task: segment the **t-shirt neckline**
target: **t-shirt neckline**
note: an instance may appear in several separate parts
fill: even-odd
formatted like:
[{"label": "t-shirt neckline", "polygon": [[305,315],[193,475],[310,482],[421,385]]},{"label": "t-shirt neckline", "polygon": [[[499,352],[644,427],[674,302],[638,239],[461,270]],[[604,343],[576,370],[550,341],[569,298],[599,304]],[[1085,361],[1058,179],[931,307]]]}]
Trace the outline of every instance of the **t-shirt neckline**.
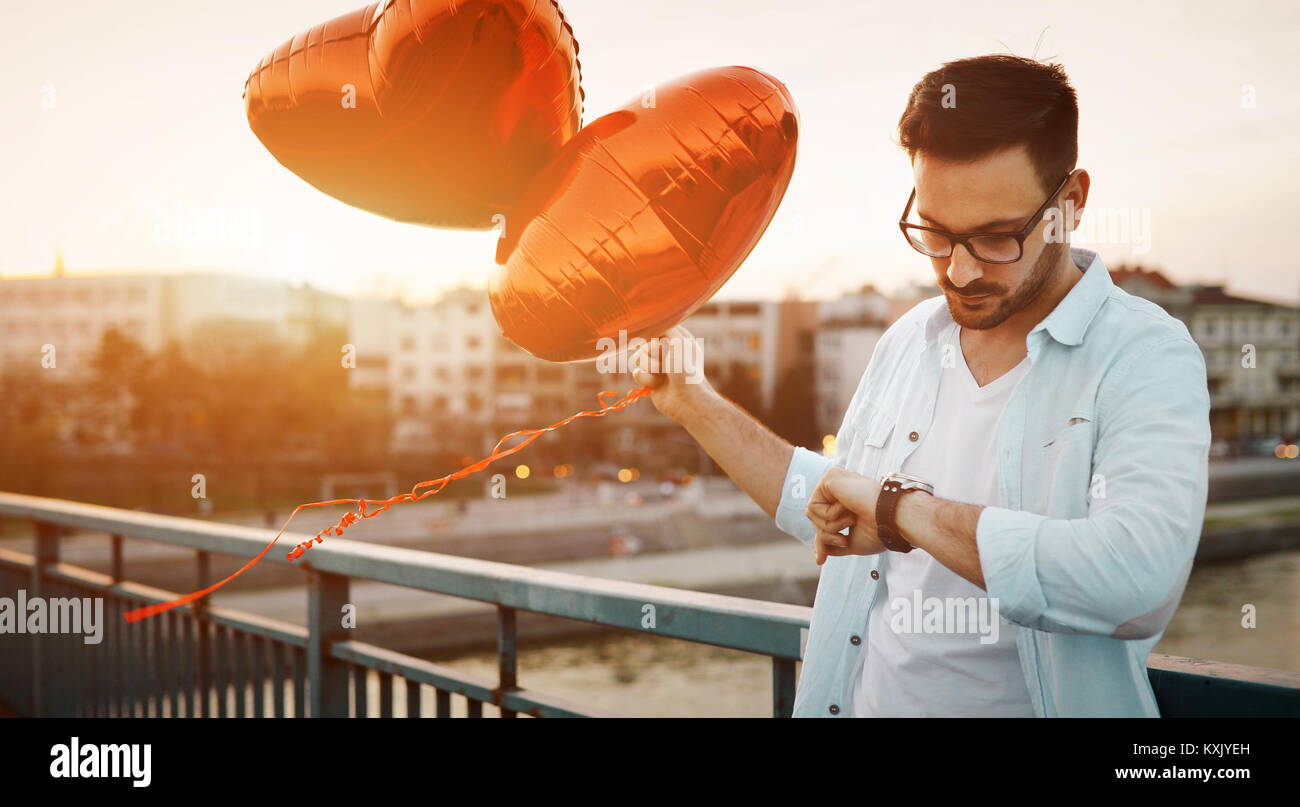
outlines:
[{"label": "t-shirt neckline", "polygon": [[1027,354],[1019,363],[982,387],[977,382],[966,361],[960,340],[960,326],[955,323],[951,327],[950,336],[961,365],[961,373],[964,385],[972,400],[985,400],[1005,392],[1008,386],[1013,386],[1027,369],[1029,358]]}]

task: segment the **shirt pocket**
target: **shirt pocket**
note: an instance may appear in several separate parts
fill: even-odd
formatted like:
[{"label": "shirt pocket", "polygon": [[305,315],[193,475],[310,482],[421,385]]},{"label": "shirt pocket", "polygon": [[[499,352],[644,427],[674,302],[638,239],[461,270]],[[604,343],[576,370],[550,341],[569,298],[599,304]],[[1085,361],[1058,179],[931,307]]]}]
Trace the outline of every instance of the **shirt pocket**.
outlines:
[{"label": "shirt pocket", "polygon": [[877,480],[881,474],[880,467],[887,454],[890,439],[897,420],[896,415],[873,404],[867,403],[859,407],[850,420],[850,434],[851,440],[845,466],[849,470]]},{"label": "shirt pocket", "polygon": [[1048,487],[1049,514],[1058,517],[1083,517],[1087,515],[1092,478],[1092,466],[1096,432],[1095,414],[1090,410],[1078,410],[1069,415],[1064,423],[1057,422],[1056,427],[1041,444],[1046,475],[1044,481]]}]

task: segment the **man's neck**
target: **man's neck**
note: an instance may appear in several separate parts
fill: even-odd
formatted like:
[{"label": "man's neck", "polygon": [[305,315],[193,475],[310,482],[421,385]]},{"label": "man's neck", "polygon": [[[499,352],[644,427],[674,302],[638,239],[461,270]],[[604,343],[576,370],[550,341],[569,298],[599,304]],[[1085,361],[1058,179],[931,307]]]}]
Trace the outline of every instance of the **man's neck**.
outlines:
[{"label": "man's neck", "polygon": [[1028,333],[1054,310],[1083,275],[1066,249],[1060,264],[1053,270],[1051,282],[1029,305],[1014,314],[995,327],[983,330],[961,329],[961,349],[976,380],[982,387],[1017,365],[1026,356],[1026,342]]}]

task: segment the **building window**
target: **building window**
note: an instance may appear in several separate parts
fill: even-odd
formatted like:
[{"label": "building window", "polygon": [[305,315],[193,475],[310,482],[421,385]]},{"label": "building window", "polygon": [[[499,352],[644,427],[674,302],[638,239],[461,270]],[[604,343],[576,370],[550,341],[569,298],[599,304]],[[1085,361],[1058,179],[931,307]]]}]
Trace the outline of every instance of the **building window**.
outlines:
[{"label": "building window", "polygon": [[563,381],[563,368],[558,366],[549,365],[545,365],[538,368],[537,373],[537,380],[542,383],[559,383]]},{"label": "building window", "polygon": [[498,365],[495,369],[495,382],[499,384],[521,384],[526,382],[526,371],[524,367],[519,365]]}]

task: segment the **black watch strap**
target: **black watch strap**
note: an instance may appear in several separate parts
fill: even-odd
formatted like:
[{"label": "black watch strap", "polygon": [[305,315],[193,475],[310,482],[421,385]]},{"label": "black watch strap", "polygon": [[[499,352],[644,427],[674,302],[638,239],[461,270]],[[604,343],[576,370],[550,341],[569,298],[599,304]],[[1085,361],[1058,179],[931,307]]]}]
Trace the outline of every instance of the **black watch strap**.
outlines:
[{"label": "black watch strap", "polygon": [[882,483],[876,506],[877,534],[881,542],[888,550],[903,553],[912,552],[913,546],[904,539],[898,530],[896,522],[896,511],[898,502],[904,492],[898,479],[887,478]]}]

